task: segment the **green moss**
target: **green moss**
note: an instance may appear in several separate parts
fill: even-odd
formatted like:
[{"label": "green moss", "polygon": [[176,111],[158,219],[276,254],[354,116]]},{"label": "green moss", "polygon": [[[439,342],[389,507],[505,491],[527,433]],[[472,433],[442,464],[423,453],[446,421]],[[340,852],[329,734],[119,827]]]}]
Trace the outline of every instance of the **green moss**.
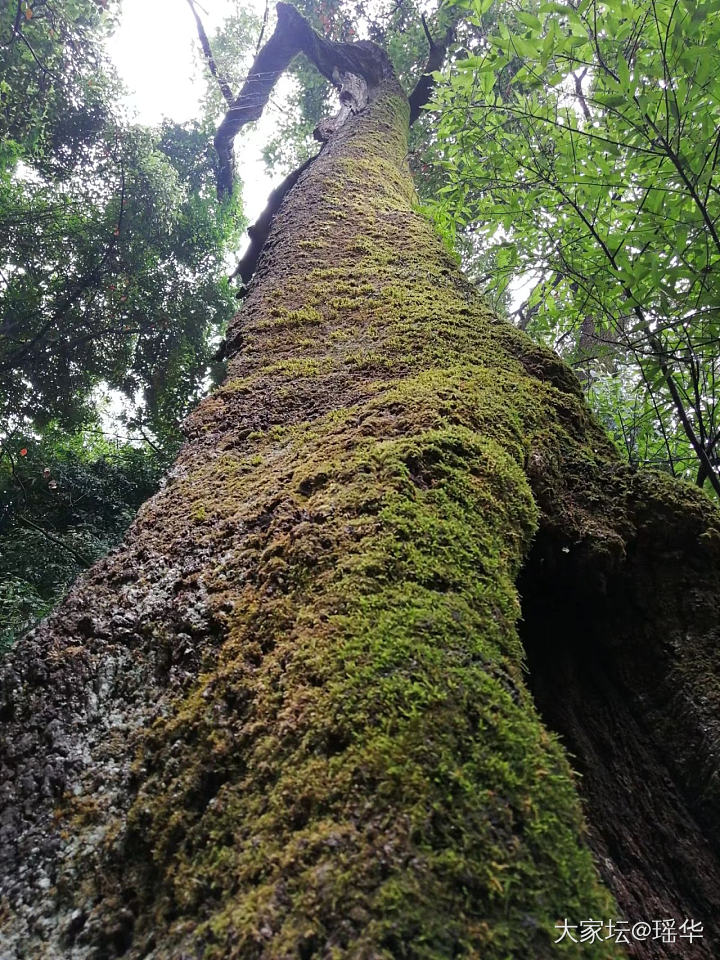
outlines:
[{"label": "green moss", "polygon": [[324,317],[319,311],[311,307],[307,307],[295,310],[287,311],[275,306],[271,311],[272,320],[266,322],[270,325],[281,328],[286,327],[291,328],[318,325],[324,323]]},{"label": "green moss", "polygon": [[[138,932],[164,931],[159,956],[171,956],[179,943],[204,960],[303,957],[548,959],[562,952],[554,943],[558,919],[614,916],[616,908],[594,872],[571,768],[561,746],[544,728],[526,688],[516,579],[541,516],[554,518],[591,552],[616,555],[625,543],[601,487],[622,471],[564,368],[490,313],[419,214],[405,165],[407,104],[391,84],[340,148],[323,152],[295,193],[297,205],[286,223],[280,218],[266,269],[237,322],[245,343],[228,383],[200,406],[188,429],[217,436],[213,447],[189,447],[177,485],[153,503],[167,538],[182,539],[195,519],[193,555],[214,558],[203,568],[203,585],[220,640],[205,652],[204,672],[143,738],[136,769],[150,771],[140,781],[123,840],[121,885],[133,886]],[[308,271],[296,254],[324,233],[333,238],[321,264]],[[586,947],[587,957],[618,958],[622,951],[607,943]],[[293,330],[324,321],[322,337],[293,340]]]},{"label": "green moss", "polygon": [[327,246],[324,242],[316,239],[307,239],[305,240],[300,240],[298,246],[303,249],[314,250],[324,249]]},{"label": "green moss", "polygon": [[205,504],[199,503],[193,507],[191,512],[191,516],[196,520],[200,522],[205,521],[208,517],[208,513]]},{"label": "green moss", "polygon": [[391,370],[397,365],[392,358],[379,351],[358,351],[344,355],[346,364],[359,370],[369,371],[374,370]]},{"label": "green moss", "polygon": [[[387,383],[367,383],[369,397],[360,405],[284,432],[282,448],[269,432],[258,437],[257,470],[245,473],[242,458],[222,467],[227,498],[220,514],[249,526],[268,511],[282,482],[283,499],[253,551],[253,580],[233,604],[220,663],[172,717],[157,726],[148,750],[161,771],[180,745],[193,745],[179,774],[147,783],[130,819],[167,878],[161,912],[206,917],[197,932],[208,958],[262,956],[264,937],[271,937],[273,957],[317,950],[334,936],[336,955],[374,950],[382,956],[553,956],[554,925],[561,916],[611,915],[613,907],[597,886],[589,853],[581,846],[582,823],[570,769],[558,744],[545,732],[523,683],[523,652],[515,630],[519,607],[514,581],[538,520],[524,468],[527,430],[545,421],[562,396],[552,388],[475,365],[433,368]],[[205,464],[187,478],[184,494],[217,498],[217,464]],[[248,561],[245,553],[223,565],[222,580],[207,585],[222,595]],[[612,949],[596,947],[594,956],[614,956]],[[209,776],[214,785],[201,803]]]},{"label": "green moss", "polygon": [[263,368],[264,374],[279,374],[283,376],[292,378],[303,377],[313,377],[329,369],[334,365],[330,359],[321,360],[309,358],[293,358],[276,362],[268,365]]}]

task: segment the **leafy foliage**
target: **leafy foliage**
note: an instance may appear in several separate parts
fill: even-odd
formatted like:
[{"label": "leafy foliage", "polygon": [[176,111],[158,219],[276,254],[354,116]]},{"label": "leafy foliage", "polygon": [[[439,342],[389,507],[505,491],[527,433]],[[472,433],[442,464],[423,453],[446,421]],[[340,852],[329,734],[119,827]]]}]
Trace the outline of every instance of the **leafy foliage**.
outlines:
[{"label": "leafy foliage", "polygon": [[[218,340],[236,305],[226,277],[226,253],[243,224],[237,197],[220,206],[215,197],[211,123],[165,124],[150,130],[128,122],[117,103],[121,89],[103,48],[118,6],[105,0],[20,0],[0,10],[0,98],[0,437],[0,642],[7,641],[52,607],[80,570],[117,540],[142,500],[157,486],[162,466],[177,444],[180,422],[206,386]],[[106,426],[99,400],[109,392],[115,396],[115,417],[126,440],[119,447],[98,440]]]},{"label": "leafy foliage", "polygon": [[2,319],[0,350],[1,415],[6,423],[43,425],[53,419],[73,430],[93,417],[93,389],[101,382],[124,393],[138,408],[136,415],[158,435],[173,434],[204,379],[215,337],[233,310],[232,298],[224,274],[224,248],[241,226],[236,202],[219,209],[213,190],[213,158],[206,126],[166,124],[153,132],[124,123],[113,101],[119,89],[100,47],[101,31],[96,3],[46,4],[15,28],[2,65],[7,106],[5,163],[0,179],[0,252]]},{"label": "leafy foliage", "polygon": [[[438,135],[444,151],[442,170],[447,180],[437,214],[447,230],[468,229],[495,259],[496,269],[488,281],[494,296],[505,293],[514,276],[523,275],[532,289],[515,317],[534,334],[558,348],[579,366],[600,408],[608,409],[609,377],[617,377],[622,402],[612,414],[630,457],[717,484],[720,425],[716,380],[718,374],[720,219],[720,3],[689,0],[581,0],[576,4],[491,5],[486,0],[460,4],[475,33],[447,72],[437,99],[443,113]],[[641,393],[647,393],[629,433],[624,428],[626,413]]]},{"label": "leafy foliage", "polygon": [[53,607],[80,573],[119,540],[140,504],[155,490],[168,457],[118,440],[114,442],[91,430],[72,437],[53,427],[47,429],[40,440],[17,435],[4,440],[0,462],[0,630],[0,649],[7,646]]}]

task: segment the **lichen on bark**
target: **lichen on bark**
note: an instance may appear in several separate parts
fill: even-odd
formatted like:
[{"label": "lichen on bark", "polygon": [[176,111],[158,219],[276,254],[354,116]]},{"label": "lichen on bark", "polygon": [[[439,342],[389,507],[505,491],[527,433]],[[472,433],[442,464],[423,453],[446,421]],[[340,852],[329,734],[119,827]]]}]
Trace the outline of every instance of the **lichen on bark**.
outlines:
[{"label": "lichen on bark", "polygon": [[[675,691],[672,711],[653,704],[655,730],[675,748],[695,744],[703,762],[667,769],[702,795],[694,806],[709,879],[657,890],[656,909],[700,908],[708,932],[714,927],[712,815],[717,808],[717,670],[715,596],[720,540],[717,514],[701,495],[653,474],[637,475],[621,464],[583,401],[578,383],[561,361],[491,313],[420,214],[406,162],[408,103],[396,82],[387,78],[371,90],[369,106],[342,126],[290,191],[277,214],[250,290],[227,340],[236,345],[225,383],[201,403],[187,423],[187,441],[164,489],[143,507],[124,545],[79,582],[65,606],[17,647],[4,673],[5,937],[21,957],[343,958],[554,957],[558,920],[612,917],[631,898],[602,814],[586,828],[577,779],[558,737],[545,726],[528,688],[517,581],[530,553],[535,651],[606,649],[608,637],[576,634],[577,621],[563,621],[561,645],[548,638],[544,592],[558,578],[599,610],[614,602],[624,680],[642,645],[662,683]],[[583,956],[621,958],[625,948],[609,941],[587,945]],[[660,582],[672,599],[657,611],[639,591]],[[693,579],[693,603],[674,604]]]}]

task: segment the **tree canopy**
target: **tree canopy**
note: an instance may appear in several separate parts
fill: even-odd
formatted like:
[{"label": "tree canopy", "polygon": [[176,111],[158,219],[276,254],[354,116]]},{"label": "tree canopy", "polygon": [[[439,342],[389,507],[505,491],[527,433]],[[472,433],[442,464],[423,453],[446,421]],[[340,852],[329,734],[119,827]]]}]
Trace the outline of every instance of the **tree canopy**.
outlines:
[{"label": "tree canopy", "polygon": [[213,191],[214,162],[207,124],[177,125],[167,123],[152,131],[126,121],[116,103],[119,87],[101,43],[105,29],[101,5],[89,3],[37,3],[18,20],[7,7],[0,30],[11,35],[0,64],[6,107],[3,134],[3,164],[0,185],[0,256],[2,264],[2,340],[0,344],[1,416],[6,424],[43,426],[51,420],[77,427],[93,415],[93,390],[100,384],[122,391],[136,410],[135,416],[158,434],[176,431],[206,372],[211,334],[218,335],[232,310],[232,297],[222,281],[225,246],[241,226],[236,202],[218,206]]},{"label": "tree canopy", "polygon": [[525,277],[526,294],[513,311],[514,319],[535,336],[560,350],[579,369],[597,409],[631,462],[661,467],[719,492],[720,417],[718,388],[720,217],[720,4],[683,0],[581,0],[577,3],[495,4],[474,0],[456,4],[469,26],[463,44],[444,73],[436,102],[443,183],[438,213],[448,232],[465,234],[492,264],[482,280],[493,300],[501,300],[515,277]]},{"label": "tree canopy", "polygon": [[[24,611],[38,595],[37,614],[75,578],[79,554],[94,556],[117,537],[141,501],[138,490],[147,496],[180,435],[180,425],[212,374],[212,359],[235,303],[227,277],[226,255],[243,225],[237,193],[220,205],[215,194],[215,163],[209,118],[182,126],[168,121],[151,130],[128,120],[119,102],[121,88],[103,44],[117,14],[117,5],[83,0],[40,0],[5,5],[0,16],[0,93],[3,105],[0,133],[0,490],[3,504],[0,534],[5,603],[0,622],[26,625],[26,615],[8,612],[14,603]],[[97,526],[96,546],[78,551],[76,541]],[[93,492],[99,472],[104,475],[105,506]],[[80,497],[84,520],[68,507]],[[39,486],[55,506],[34,497]],[[47,549],[59,557],[43,569]],[[24,581],[18,557],[26,556]],[[42,480],[46,470],[52,477],[52,487]],[[103,446],[101,432],[113,434]],[[108,527],[107,512],[118,514]]]}]

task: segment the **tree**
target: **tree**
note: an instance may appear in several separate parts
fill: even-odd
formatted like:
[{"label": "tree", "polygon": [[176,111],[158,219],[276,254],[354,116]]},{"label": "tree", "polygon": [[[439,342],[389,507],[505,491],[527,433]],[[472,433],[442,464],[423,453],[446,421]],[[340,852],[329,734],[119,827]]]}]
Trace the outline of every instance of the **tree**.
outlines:
[{"label": "tree", "polygon": [[[0,483],[0,650],[53,607],[82,568],[117,541],[179,442],[179,426],[210,378],[213,354],[235,305],[224,260],[240,224],[237,195],[220,206],[215,195],[210,123],[164,124],[152,130],[127,122],[117,101],[121,88],[101,43],[113,18],[106,5],[86,0],[40,0],[31,4],[6,4],[0,13],[0,97],[3,107],[0,125]],[[121,411],[112,430],[103,411],[104,396],[111,392]],[[123,448],[104,437],[109,431],[124,437]]]},{"label": "tree", "polygon": [[[3,672],[2,831],[6,944],[22,953],[85,957],[555,957],[559,923],[611,917],[688,919],[679,948],[710,959],[720,911],[717,746],[719,516],[713,504],[695,488],[624,464],[587,409],[578,381],[560,359],[490,312],[418,210],[407,166],[408,101],[379,47],[325,41],[281,3],[276,30],[258,56],[252,73],[274,77],[299,49],[341,86],[341,117],[322,125],[326,143],[280,204],[242,308],[229,330],[229,376],[188,418],[187,440],[164,488],[141,509],[123,545],[82,577],[63,606],[15,648]],[[677,957],[679,944],[634,940],[634,956]],[[605,928],[586,955],[607,958],[627,955]],[[231,109],[231,123],[258,105],[240,97]],[[579,780],[555,731],[565,736]]]},{"label": "tree", "polygon": [[220,334],[232,312],[233,298],[224,273],[225,246],[236,236],[241,223],[236,198],[220,206],[214,195],[214,157],[208,143],[209,126],[164,124],[151,131],[126,122],[118,105],[119,84],[102,48],[107,18],[102,4],[87,0],[45,0],[31,5],[7,5],[0,18],[0,33],[9,38],[0,55],[0,92],[4,105],[0,178],[0,431],[41,430],[53,420],[71,432],[97,419],[95,394],[102,385],[124,392],[134,410],[135,427],[145,425],[161,440],[172,437],[197,396],[213,353],[211,338]]},{"label": "tree", "polygon": [[[484,0],[459,2],[471,24],[459,68],[442,88],[440,142],[444,145],[445,203],[453,221],[469,223],[497,253],[498,263],[487,285],[501,291],[519,270],[532,278],[531,291],[516,315],[536,335],[556,344],[582,371],[603,412],[612,409],[618,439],[632,461],[654,463],[720,493],[717,376],[719,334],[717,272],[720,250],[717,222],[720,215],[720,79],[720,7],[683,0],[585,0],[577,4],[492,5]],[[624,388],[614,404],[618,383]]]}]

